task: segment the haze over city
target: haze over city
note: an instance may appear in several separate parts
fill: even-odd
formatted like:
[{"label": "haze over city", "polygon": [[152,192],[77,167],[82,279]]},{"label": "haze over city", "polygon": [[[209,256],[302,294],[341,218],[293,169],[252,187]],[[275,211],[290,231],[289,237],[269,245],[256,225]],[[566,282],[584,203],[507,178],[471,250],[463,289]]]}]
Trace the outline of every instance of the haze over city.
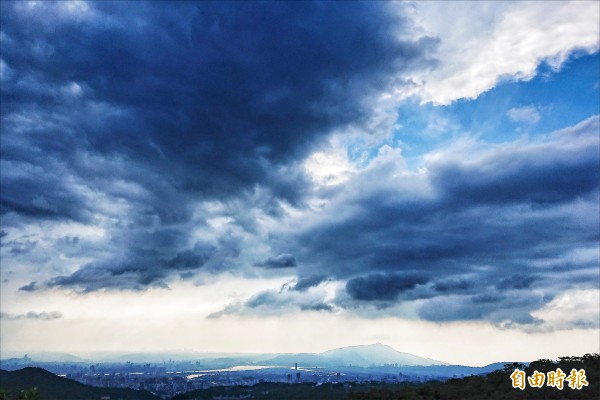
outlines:
[{"label": "haze over city", "polygon": [[318,353],[345,346],[384,343],[400,351],[448,363],[478,366],[501,361],[521,361],[600,352],[600,54],[600,3],[595,1],[437,2],[124,2],[80,1],[1,1],[0,6],[0,185],[1,225],[0,357],[36,352],[59,352],[84,355],[100,352]]}]

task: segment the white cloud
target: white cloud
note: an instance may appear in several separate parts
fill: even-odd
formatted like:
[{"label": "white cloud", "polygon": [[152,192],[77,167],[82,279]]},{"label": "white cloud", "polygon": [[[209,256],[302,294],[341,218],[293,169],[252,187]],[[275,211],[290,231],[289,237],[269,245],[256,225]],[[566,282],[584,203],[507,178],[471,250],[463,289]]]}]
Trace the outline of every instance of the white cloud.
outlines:
[{"label": "white cloud", "polygon": [[311,154],[304,163],[304,167],[314,182],[323,185],[335,185],[346,181],[355,172],[355,168],[350,162],[343,148],[332,148],[331,151],[321,151]]},{"label": "white cloud", "polygon": [[462,98],[473,99],[496,85],[502,80],[528,80],[535,76],[538,65],[544,61],[552,68],[558,70],[574,51],[597,52],[599,47],[600,6],[598,2],[585,1],[551,2],[524,1],[514,2],[470,2],[414,2],[414,11],[417,21],[424,29],[423,33],[438,37],[441,41],[437,56],[441,62],[435,70],[418,72],[413,79],[421,85],[414,91],[424,102],[445,105]]},{"label": "white cloud", "polygon": [[61,1],[55,2],[30,0],[32,1],[18,2],[15,3],[15,9],[20,13],[36,19],[45,26],[50,26],[58,22],[82,21],[93,16],[95,12],[87,1],[79,0]]},{"label": "white cloud", "polygon": [[76,97],[80,97],[83,93],[83,89],[82,88],[78,83],[74,82],[70,82],[70,83],[63,86],[62,89],[63,93],[68,96]]},{"label": "white cloud", "polygon": [[13,71],[7,63],[1,58],[0,59],[0,80],[3,81],[8,81],[13,74]]},{"label": "white cloud", "polygon": [[599,319],[600,315],[600,290],[593,289],[587,290],[572,290],[564,292],[555,298],[549,303],[539,310],[532,312],[533,316],[544,321],[545,325],[555,329],[568,329],[574,326],[585,328],[598,328],[600,323]]},{"label": "white cloud", "polygon": [[533,124],[537,123],[541,118],[537,109],[533,106],[525,106],[519,107],[512,108],[508,110],[507,115],[513,122],[521,122]]},{"label": "white cloud", "polygon": [[66,2],[60,2],[59,5],[60,10],[64,13],[72,15],[79,15],[86,14],[91,11],[89,5],[86,1],[81,0],[73,0]]}]

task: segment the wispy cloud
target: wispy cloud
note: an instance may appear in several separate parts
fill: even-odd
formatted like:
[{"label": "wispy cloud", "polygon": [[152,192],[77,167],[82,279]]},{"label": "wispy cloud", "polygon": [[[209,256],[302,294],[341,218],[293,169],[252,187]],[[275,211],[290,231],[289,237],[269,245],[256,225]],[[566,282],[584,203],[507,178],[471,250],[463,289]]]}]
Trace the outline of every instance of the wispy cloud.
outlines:
[{"label": "wispy cloud", "polygon": [[63,314],[58,311],[45,312],[47,311],[39,312],[35,312],[31,311],[24,314],[18,314],[0,313],[0,319],[11,320],[21,320],[25,319],[34,320],[51,320],[63,318]]},{"label": "wispy cloud", "polygon": [[507,111],[507,116],[514,122],[522,122],[531,124],[535,124],[540,121],[540,116],[539,112],[537,108],[533,106],[524,106],[512,108]]}]

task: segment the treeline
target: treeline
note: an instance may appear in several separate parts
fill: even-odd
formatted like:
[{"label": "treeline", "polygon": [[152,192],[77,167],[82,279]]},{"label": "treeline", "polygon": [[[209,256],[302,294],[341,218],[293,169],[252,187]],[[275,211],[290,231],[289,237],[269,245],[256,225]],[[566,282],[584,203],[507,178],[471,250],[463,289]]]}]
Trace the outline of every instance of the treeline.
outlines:
[{"label": "treeline", "polygon": [[562,357],[557,362],[550,360],[541,360],[535,361],[526,366],[522,364],[508,364],[502,369],[483,376],[473,376],[460,379],[453,379],[443,382],[430,382],[410,387],[402,387],[397,390],[386,388],[373,388],[366,392],[360,392],[348,393],[347,400],[459,400],[504,399],[508,400],[521,399],[568,400],[600,399],[600,354],[587,354],[582,357]]},{"label": "treeline", "polygon": [[[393,384],[376,382],[314,385],[309,383],[298,384],[262,383],[252,386],[240,386],[218,387],[190,392],[176,396],[171,400],[207,400],[217,398],[250,398],[256,400],[385,400],[442,400],[521,399],[574,400],[600,398],[600,356],[596,354],[589,354],[582,357],[563,357],[556,362],[549,360],[538,360],[526,366],[522,364],[508,364],[502,369],[486,375],[474,376],[458,379],[451,379],[443,382],[433,381],[422,383],[414,383],[406,382]],[[556,385],[562,381],[562,390],[549,385],[548,376],[553,378],[551,384]],[[572,388],[568,385],[577,383],[575,377],[579,382],[580,388]],[[542,374],[545,382],[540,382]],[[576,374],[570,375],[574,369]],[[585,379],[581,372],[585,372]]]},{"label": "treeline", "polygon": [[342,384],[330,384],[316,385],[312,383],[304,383],[294,384],[265,382],[250,386],[223,386],[196,390],[175,396],[170,400],[210,400],[218,398],[265,400],[341,400],[346,399],[347,387]]}]

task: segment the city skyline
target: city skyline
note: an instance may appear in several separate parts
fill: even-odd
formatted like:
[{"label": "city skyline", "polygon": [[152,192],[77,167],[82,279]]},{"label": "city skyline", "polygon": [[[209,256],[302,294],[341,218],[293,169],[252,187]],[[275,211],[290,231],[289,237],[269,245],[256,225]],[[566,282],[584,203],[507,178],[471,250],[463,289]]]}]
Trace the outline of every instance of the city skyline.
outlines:
[{"label": "city skyline", "polygon": [[73,353],[138,352],[317,353],[346,346],[385,343],[400,351],[453,364],[478,365],[600,352],[600,93],[600,3],[583,1],[537,2],[175,2],[77,2],[2,1],[1,6],[0,237],[0,354],[41,351]]}]

